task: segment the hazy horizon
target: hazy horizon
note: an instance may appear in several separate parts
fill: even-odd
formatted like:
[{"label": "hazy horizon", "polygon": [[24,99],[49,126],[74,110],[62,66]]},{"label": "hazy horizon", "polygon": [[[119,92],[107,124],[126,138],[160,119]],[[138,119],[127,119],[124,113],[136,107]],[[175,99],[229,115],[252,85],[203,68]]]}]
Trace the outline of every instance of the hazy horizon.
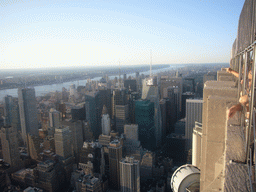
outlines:
[{"label": "hazy horizon", "polygon": [[[110,68],[119,68],[119,65],[111,65],[109,66],[71,66],[67,66],[51,67],[33,68],[26,68],[8,69],[1,69],[0,73],[5,72],[15,72],[24,71],[22,72],[31,71],[35,71],[39,70],[46,71],[63,70],[71,70],[69,69],[76,70],[81,69],[94,70],[98,70]],[[157,66],[168,65],[172,66],[181,65],[182,68],[185,65],[189,65],[187,66],[194,65],[227,65],[230,63],[225,62],[223,63],[195,63],[171,64],[154,64],[151,66]],[[120,68],[124,68],[141,67],[146,67],[150,68],[150,65],[148,64],[138,64],[136,65],[121,65]]]},{"label": "hazy horizon", "polygon": [[164,64],[169,63],[173,64],[198,63],[229,63],[231,47],[236,37],[239,16],[244,2],[237,0],[228,2],[219,0],[215,1],[184,1],[170,1],[166,0],[152,1],[141,1],[129,0],[117,1],[111,0],[83,1],[59,0],[53,1],[47,0],[41,1],[37,0],[31,1],[26,0],[17,2],[0,1],[1,11],[0,16],[1,20],[0,27],[0,69],[37,68],[62,67],[101,66],[122,65],[150,64],[150,50],[152,50],[152,63]]}]

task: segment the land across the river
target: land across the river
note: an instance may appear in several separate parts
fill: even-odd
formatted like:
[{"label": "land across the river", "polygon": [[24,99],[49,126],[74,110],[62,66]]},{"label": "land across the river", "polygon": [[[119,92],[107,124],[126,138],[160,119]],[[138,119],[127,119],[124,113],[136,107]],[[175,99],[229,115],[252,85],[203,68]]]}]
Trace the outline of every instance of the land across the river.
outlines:
[{"label": "land across the river", "polygon": [[[97,77],[112,76],[118,75],[120,73],[121,75],[126,74],[128,75],[137,72],[141,73],[149,70],[149,65],[141,65],[139,66],[123,66],[119,68],[118,66],[113,67],[89,68],[66,68],[54,69],[20,70],[4,70],[0,75],[0,90],[11,89],[28,86],[36,86],[58,84],[73,81],[83,80],[88,79],[93,79]],[[153,65],[152,68],[154,70],[168,68],[171,66],[168,64],[163,64],[161,65]]]}]

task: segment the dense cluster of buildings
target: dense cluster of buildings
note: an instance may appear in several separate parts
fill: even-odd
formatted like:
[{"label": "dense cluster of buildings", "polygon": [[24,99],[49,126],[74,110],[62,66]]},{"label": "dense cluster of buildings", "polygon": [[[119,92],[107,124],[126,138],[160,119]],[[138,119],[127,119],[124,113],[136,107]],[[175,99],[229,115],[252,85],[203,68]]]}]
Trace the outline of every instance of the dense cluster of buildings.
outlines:
[{"label": "dense cluster of buildings", "polygon": [[[2,171],[1,177],[5,178],[0,183],[3,189],[14,191],[24,190],[31,191],[41,190],[48,191],[65,191],[72,190],[84,192],[90,191],[94,192],[107,191],[166,191],[170,190],[169,181],[174,163],[178,164],[187,158],[187,154],[192,148],[192,136],[196,121],[202,123],[202,99],[196,99],[195,82],[184,88],[186,78],[182,77],[188,75],[186,70],[180,69],[180,73],[170,72],[146,77],[137,73],[135,78],[128,77],[110,79],[106,76],[99,81],[88,80],[85,86],[76,87],[72,84],[69,90],[63,88],[62,92],[55,92],[42,97],[35,97],[35,88],[20,88],[18,92],[18,98],[7,95],[1,107],[1,128],[0,132],[1,144]],[[168,144],[175,142],[183,146],[179,149],[173,145],[178,151],[184,154],[178,163],[167,153],[176,154],[162,149],[164,145],[169,148]],[[175,124],[186,116],[186,133],[175,133]],[[187,108],[185,115],[182,113]]]},{"label": "dense cluster of buildings", "polygon": [[[63,88],[62,92],[55,92],[42,97],[35,97],[35,88],[18,88],[18,98],[7,95],[0,107],[0,150],[0,191],[19,192],[47,191],[51,192],[60,191],[95,192],[115,191],[130,192],[148,191],[152,192],[215,191],[255,191],[255,100],[255,57],[256,53],[255,38],[255,33],[244,29],[249,26],[255,26],[255,0],[246,0],[240,17],[238,35],[233,45],[231,64],[233,74],[228,73],[226,69],[219,70],[216,66],[210,71],[202,66],[195,70],[195,66],[185,66],[178,72],[171,71],[155,75],[145,76],[137,72],[134,78],[126,76],[111,79],[106,76],[98,81],[88,80],[85,86],[71,85],[69,90]],[[246,104],[241,104],[241,96],[248,96]],[[242,106],[230,115],[232,106]],[[236,71],[237,77],[233,76]]]}]

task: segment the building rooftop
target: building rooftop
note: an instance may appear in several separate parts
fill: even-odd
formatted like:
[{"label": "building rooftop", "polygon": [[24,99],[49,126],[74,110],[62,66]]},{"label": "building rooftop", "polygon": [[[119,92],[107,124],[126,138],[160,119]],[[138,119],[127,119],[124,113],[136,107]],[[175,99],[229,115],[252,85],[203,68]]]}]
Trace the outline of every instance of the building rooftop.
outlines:
[{"label": "building rooftop", "polygon": [[113,147],[117,147],[120,146],[120,141],[116,139],[112,141],[111,141],[109,145]]}]

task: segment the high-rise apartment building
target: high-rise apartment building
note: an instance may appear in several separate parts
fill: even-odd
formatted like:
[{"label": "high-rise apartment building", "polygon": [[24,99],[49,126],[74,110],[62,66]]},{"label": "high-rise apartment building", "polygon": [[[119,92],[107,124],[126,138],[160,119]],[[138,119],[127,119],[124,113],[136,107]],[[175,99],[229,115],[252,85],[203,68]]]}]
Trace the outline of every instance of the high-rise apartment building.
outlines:
[{"label": "high-rise apartment building", "polygon": [[120,161],[120,175],[121,191],[124,192],[140,192],[140,172],[139,161],[134,159],[134,157],[126,157]]},{"label": "high-rise apartment building", "polygon": [[20,119],[21,125],[22,137],[24,142],[27,143],[27,141],[26,137],[28,133],[32,135],[38,135],[38,126],[37,113],[36,104],[35,89],[33,88],[19,88],[18,91],[18,99],[19,105]]},{"label": "high-rise apartment building", "polygon": [[122,146],[120,142],[121,141],[115,140],[110,143],[108,148],[109,150],[109,184],[111,187],[112,188],[118,190],[120,189],[120,163],[119,163],[122,157]]},{"label": "high-rise apartment building", "polygon": [[203,102],[203,100],[201,99],[187,99],[186,102],[186,120],[185,131],[186,145],[186,149],[187,151],[191,149],[192,147],[192,140],[193,130],[195,126],[195,121],[202,123]]},{"label": "high-rise apartment building", "polygon": [[17,137],[17,132],[13,127],[9,126],[4,126],[6,127],[2,127],[0,131],[0,135],[2,148],[3,157],[5,162],[9,163],[11,167],[19,167],[21,162],[20,157],[20,153],[19,153]]}]

